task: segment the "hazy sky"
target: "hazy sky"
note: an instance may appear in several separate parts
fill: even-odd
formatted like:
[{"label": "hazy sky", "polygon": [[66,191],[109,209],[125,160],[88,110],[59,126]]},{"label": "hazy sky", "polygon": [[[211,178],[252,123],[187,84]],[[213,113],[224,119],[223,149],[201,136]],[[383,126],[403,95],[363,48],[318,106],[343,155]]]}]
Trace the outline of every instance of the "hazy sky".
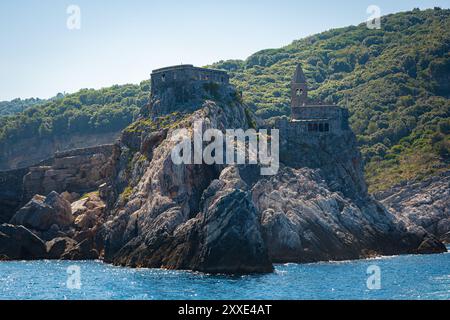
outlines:
[{"label": "hazy sky", "polygon": [[[358,24],[368,18],[367,7],[372,4],[380,6],[382,14],[410,10],[417,6],[422,9],[436,6],[450,8],[450,0],[395,0],[344,0],[340,1],[262,0],[146,0],[0,0],[0,100],[9,100],[16,97],[37,97],[48,98],[59,92],[74,92],[82,88],[99,88],[114,84],[137,83],[148,78],[152,69],[175,64],[188,63],[200,66],[226,59],[244,59],[258,50],[284,46],[297,39],[332,28]],[[77,5],[81,11],[81,29],[71,31],[67,26],[68,15],[67,8],[71,5]]]}]

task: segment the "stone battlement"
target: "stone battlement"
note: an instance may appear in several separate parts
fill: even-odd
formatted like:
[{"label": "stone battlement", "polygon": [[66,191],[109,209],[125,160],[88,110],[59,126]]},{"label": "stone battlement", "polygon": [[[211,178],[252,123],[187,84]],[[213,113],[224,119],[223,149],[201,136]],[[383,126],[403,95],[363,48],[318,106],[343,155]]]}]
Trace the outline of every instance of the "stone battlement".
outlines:
[{"label": "stone battlement", "polygon": [[154,70],[151,75],[151,81],[152,95],[158,94],[158,90],[172,86],[177,84],[189,82],[206,83],[212,82],[221,85],[229,85],[229,76],[226,71],[196,67],[189,65],[181,65],[162,68]]},{"label": "stone battlement", "polygon": [[229,82],[229,75],[225,71],[195,67],[192,65],[180,65],[158,69],[153,71],[151,77],[151,100],[148,111],[150,117],[157,117],[175,112],[184,112],[188,113],[196,110],[203,104],[205,100],[215,100],[228,101],[237,95],[235,89]]}]

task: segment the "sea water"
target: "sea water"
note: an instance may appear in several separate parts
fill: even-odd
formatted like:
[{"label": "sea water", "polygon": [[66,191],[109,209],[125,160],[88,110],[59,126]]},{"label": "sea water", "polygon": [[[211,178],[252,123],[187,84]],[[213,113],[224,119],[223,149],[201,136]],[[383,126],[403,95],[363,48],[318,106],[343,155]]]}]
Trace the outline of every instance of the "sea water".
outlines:
[{"label": "sea water", "polygon": [[[287,264],[275,265],[275,273],[262,275],[243,275],[239,276],[213,275],[182,271],[171,271],[155,269],[133,269],[113,266],[97,261],[45,261],[23,262],[0,262],[0,299],[101,299],[131,299],[136,300],[159,299],[223,299],[227,300],[242,299],[420,299],[450,299],[450,253],[436,255],[411,255],[387,257],[366,260],[304,264]],[[377,286],[373,286],[373,270],[377,270]]]}]

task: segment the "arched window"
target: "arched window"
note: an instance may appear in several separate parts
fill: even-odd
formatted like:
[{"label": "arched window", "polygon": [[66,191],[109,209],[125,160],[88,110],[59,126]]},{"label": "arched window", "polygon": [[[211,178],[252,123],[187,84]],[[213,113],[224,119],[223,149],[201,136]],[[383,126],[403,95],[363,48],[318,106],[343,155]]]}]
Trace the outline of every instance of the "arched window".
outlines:
[{"label": "arched window", "polygon": [[166,75],[164,72],[161,77],[161,78],[164,83],[166,79]]},{"label": "arched window", "polygon": [[330,130],[329,124],[327,123],[325,123],[325,128],[324,126],[325,132],[329,132]]}]

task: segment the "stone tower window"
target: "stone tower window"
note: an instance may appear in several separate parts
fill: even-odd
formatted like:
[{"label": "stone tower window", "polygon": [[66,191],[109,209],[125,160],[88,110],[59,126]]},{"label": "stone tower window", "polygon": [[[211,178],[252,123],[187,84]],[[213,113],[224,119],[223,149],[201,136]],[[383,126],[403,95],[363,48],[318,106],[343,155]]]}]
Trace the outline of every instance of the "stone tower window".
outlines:
[{"label": "stone tower window", "polygon": [[330,131],[330,127],[328,123],[325,123],[324,128],[325,132],[329,132]]},{"label": "stone tower window", "polygon": [[166,74],[164,74],[166,73],[162,74],[161,78],[164,83],[166,79]]}]

